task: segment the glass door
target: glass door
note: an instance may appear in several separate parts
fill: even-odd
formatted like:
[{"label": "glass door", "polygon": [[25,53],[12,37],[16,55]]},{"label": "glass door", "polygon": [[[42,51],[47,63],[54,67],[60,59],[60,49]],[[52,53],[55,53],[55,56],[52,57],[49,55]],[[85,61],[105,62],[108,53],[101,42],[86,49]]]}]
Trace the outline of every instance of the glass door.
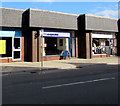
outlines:
[{"label": "glass door", "polygon": [[21,38],[19,37],[14,37],[13,40],[13,44],[12,42],[13,46],[12,49],[13,47],[12,54],[13,61],[20,60],[21,60]]},{"label": "glass door", "polygon": [[76,57],[76,38],[72,37],[74,38],[70,37],[72,38],[69,38],[69,49],[71,56],[72,57]]}]

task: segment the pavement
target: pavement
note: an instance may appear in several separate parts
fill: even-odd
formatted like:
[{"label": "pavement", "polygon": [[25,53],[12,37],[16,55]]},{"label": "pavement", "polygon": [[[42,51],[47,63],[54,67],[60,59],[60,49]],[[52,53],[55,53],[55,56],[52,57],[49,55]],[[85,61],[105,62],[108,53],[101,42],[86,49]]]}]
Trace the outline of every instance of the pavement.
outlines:
[{"label": "pavement", "polygon": [[43,65],[42,66],[41,62],[20,62],[4,63],[0,63],[0,74],[16,73],[21,72],[30,72],[45,71],[50,71],[64,69],[73,69],[80,68],[92,65],[99,64],[117,65],[119,65],[119,61],[118,61],[120,58],[120,57],[115,56],[111,56],[111,57],[98,58],[88,59],[75,59],[61,60],[47,61],[43,61]]}]

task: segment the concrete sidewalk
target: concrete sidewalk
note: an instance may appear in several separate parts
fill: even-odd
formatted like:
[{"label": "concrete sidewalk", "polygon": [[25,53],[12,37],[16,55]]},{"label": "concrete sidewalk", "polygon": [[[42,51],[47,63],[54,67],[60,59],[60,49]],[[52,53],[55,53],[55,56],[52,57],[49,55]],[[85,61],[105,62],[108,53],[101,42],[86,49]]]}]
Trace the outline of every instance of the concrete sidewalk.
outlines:
[{"label": "concrete sidewalk", "polygon": [[[85,59],[78,59],[62,60],[48,61],[44,61],[43,63],[43,67],[42,69],[46,71],[50,70],[63,69],[74,69],[87,66],[97,64],[103,64],[114,65],[118,65],[119,63],[118,61],[120,58],[116,56],[112,56],[112,57],[101,58]],[[13,73],[20,72],[33,71],[37,70],[35,71],[39,71],[41,68],[41,63],[39,62],[13,62],[11,63],[0,63],[0,67],[1,73],[6,74],[6,73],[10,73],[15,72]]]}]

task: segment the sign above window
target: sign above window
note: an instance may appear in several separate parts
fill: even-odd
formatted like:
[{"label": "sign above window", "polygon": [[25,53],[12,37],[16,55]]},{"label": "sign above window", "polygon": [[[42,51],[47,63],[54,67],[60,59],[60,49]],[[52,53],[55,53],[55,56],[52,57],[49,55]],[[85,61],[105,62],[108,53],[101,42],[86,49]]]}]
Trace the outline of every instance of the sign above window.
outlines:
[{"label": "sign above window", "polygon": [[66,32],[43,32],[43,37],[62,37],[60,38],[66,37],[70,37],[70,33]]},{"label": "sign above window", "polygon": [[22,31],[10,31],[0,30],[0,37],[21,37],[22,35]]},{"label": "sign above window", "polygon": [[114,35],[110,34],[112,35],[104,34],[92,34],[92,38],[115,38],[115,35]]}]

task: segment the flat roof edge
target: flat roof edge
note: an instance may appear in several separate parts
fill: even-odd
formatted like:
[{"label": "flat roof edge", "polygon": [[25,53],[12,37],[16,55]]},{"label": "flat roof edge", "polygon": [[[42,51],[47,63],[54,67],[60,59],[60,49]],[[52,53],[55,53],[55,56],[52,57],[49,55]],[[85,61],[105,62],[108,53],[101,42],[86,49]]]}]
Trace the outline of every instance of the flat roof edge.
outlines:
[{"label": "flat roof edge", "polygon": [[21,11],[27,11],[23,9],[20,9],[12,8],[0,7],[1,10],[1,8],[4,9],[14,10]]},{"label": "flat roof edge", "polygon": [[54,13],[62,14],[75,16],[79,16],[79,14],[76,14],[66,13],[54,11],[45,10],[39,9],[29,8],[30,10],[37,11],[49,12]]},{"label": "flat roof edge", "polygon": [[118,20],[118,18],[113,18],[109,17],[101,16],[90,14],[84,14],[85,16],[89,16],[102,18],[110,19],[114,20]]}]

